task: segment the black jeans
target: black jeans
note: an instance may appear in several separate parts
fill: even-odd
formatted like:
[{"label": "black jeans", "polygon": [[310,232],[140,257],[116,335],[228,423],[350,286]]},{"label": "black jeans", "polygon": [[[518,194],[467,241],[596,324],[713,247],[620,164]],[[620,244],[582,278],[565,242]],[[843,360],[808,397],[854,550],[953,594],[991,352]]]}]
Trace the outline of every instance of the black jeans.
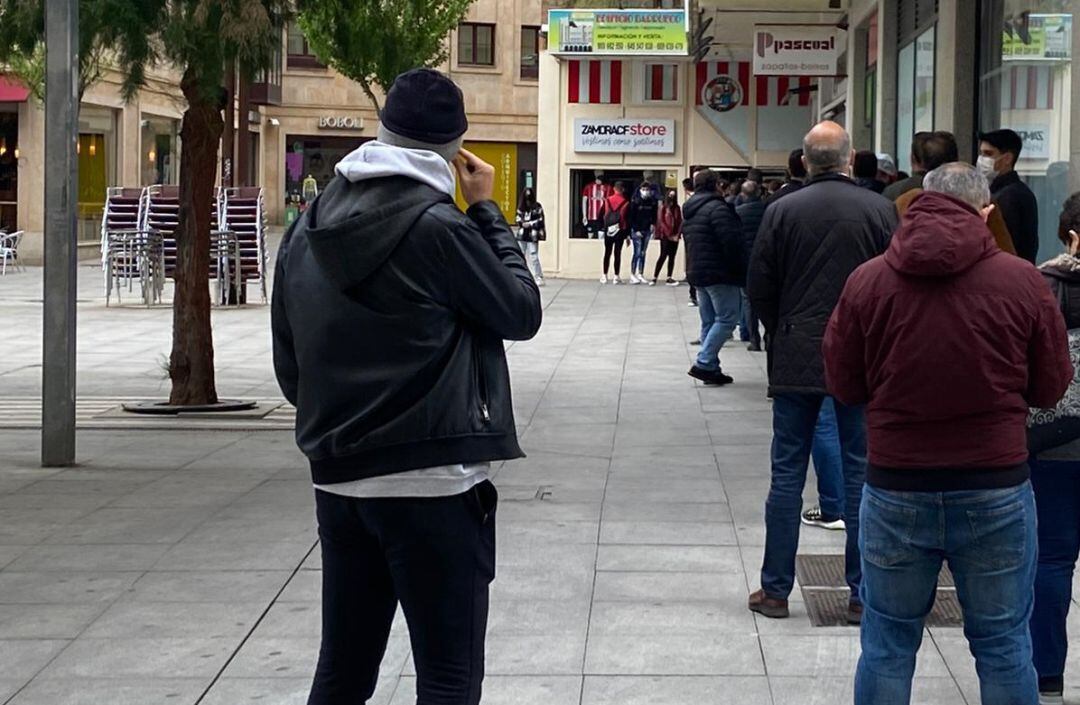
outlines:
[{"label": "black jeans", "polygon": [[661,239],[660,242],[661,253],[656,265],[654,273],[654,280],[659,278],[663,266],[666,260],[667,266],[667,276],[670,280],[673,276],[675,261],[679,246],[678,240],[671,240]]},{"label": "black jeans", "polygon": [[491,482],[484,482],[463,495],[435,498],[354,499],[316,490],[316,503],[323,564],[323,617],[320,655],[308,705],[361,705],[373,695],[397,605],[400,601],[408,625],[417,677],[417,705],[477,705],[480,701],[484,667],[484,649],[488,610],[488,589],[495,572],[495,514],[498,494]]},{"label": "black jeans", "polygon": [[613,253],[614,255],[614,272],[615,276],[620,276],[622,250],[625,244],[626,238],[626,231],[622,230],[614,237],[609,237],[605,236],[604,241],[605,250],[604,255],[603,266],[604,276],[608,274]]}]

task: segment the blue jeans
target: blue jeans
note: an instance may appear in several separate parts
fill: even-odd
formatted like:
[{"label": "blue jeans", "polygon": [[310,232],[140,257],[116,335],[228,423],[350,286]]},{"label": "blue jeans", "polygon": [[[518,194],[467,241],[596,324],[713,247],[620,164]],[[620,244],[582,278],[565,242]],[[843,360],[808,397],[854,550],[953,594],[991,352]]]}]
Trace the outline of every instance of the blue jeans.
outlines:
[{"label": "blue jeans", "polygon": [[633,248],[633,252],[631,264],[631,272],[644,276],[647,249],[652,237],[652,231],[634,231],[631,237]]},{"label": "blue jeans", "polygon": [[741,313],[741,288],[730,285],[715,285],[697,288],[700,318],[702,323],[701,336],[701,347],[696,363],[697,367],[711,371],[720,370],[719,352],[738,323]]},{"label": "blue jeans", "polygon": [[[802,509],[802,498],[816,428],[825,395],[779,393],[774,396],[773,412],[772,477],[765,509],[766,527],[765,553],[761,574],[762,589],[770,597],[787,599],[793,589]],[[850,407],[835,403],[835,410],[841,453],[841,459],[846,505],[853,507],[859,506],[865,475],[867,445],[865,407]],[[847,534],[845,571],[853,602],[858,600],[861,573],[858,540],[858,516],[846,517]]]},{"label": "blue jeans", "polygon": [[829,396],[823,400],[815,429],[811,455],[817,480],[819,503],[823,515],[830,518],[843,517],[845,513],[843,469],[838,426],[834,400]]},{"label": "blue jeans", "polygon": [[1032,608],[1036,560],[1036,509],[1030,482],[1019,486],[996,490],[944,492],[892,492],[867,486],[861,505],[863,570],[862,597],[864,608],[861,633],[862,651],[855,679],[855,705],[906,705],[910,700],[916,657],[923,635],[925,617],[931,609],[943,560],[947,561],[955,579],[964,618],[964,632],[976,661],[983,705],[1037,705],[1038,695],[1028,623]]},{"label": "blue jeans", "polygon": [[1068,647],[1067,618],[1071,604],[1073,576],[1080,548],[1080,461],[1031,460],[1031,478],[1037,507],[1039,551],[1035,582],[1033,614],[1030,623],[1035,668],[1040,678],[1061,678],[1064,674]]}]

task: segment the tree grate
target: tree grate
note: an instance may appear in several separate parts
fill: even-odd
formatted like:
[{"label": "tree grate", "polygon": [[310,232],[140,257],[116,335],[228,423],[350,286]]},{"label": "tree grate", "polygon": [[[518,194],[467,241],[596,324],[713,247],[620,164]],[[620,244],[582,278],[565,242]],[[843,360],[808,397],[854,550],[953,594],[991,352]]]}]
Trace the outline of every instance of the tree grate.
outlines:
[{"label": "tree grate", "polygon": [[[845,573],[845,559],[843,555],[831,555],[798,555],[796,559],[796,573],[799,584],[803,587],[847,588]],[[951,588],[955,587],[954,579],[947,566],[943,566],[938,583],[938,588]]]}]

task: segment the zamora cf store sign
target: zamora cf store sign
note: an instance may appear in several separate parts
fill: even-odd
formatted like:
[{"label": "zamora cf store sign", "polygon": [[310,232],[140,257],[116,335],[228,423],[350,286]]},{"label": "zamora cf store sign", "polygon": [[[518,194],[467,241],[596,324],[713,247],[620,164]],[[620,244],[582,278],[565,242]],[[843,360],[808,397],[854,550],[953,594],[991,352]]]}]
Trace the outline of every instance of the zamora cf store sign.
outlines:
[{"label": "zamora cf store sign", "polygon": [[574,135],[574,151],[579,152],[650,153],[659,153],[670,154],[675,152],[675,128],[674,119],[600,119],[580,118],[575,120]]}]

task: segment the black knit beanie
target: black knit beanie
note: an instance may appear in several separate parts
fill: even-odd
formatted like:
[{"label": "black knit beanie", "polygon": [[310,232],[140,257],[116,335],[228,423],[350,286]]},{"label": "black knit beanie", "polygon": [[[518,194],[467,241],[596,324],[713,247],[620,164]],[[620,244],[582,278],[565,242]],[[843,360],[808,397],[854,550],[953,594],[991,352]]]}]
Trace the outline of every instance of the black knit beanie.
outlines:
[{"label": "black knit beanie", "polygon": [[461,89],[450,78],[435,70],[423,68],[411,70],[401,74],[396,78],[389,91],[380,116],[381,125],[391,132],[417,142],[439,145],[454,142],[466,132],[468,126]]}]

